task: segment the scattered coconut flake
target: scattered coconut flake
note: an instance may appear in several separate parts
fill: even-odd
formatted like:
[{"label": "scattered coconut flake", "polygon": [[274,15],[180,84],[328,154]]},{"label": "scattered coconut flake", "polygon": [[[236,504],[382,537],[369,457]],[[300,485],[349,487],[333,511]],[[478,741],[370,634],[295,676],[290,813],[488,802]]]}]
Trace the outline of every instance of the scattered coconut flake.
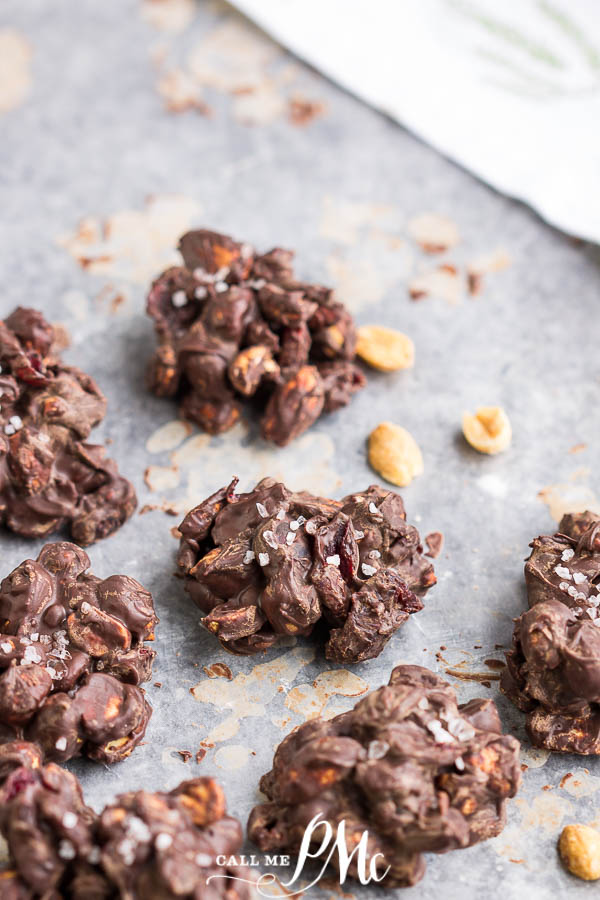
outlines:
[{"label": "scattered coconut flake", "polygon": [[327,564],[337,566],[339,567],[341,562],[339,554],[336,554],[326,557],[326,560]]},{"label": "scattered coconut flake", "polygon": [[257,502],[256,505],[257,510],[259,514],[262,518],[269,518],[269,513],[263,503]]},{"label": "scattered coconut flake", "polygon": [[362,563],[361,567],[363,574],[369,577],[373,576],[377,572],[376,568],[365,563]]},{"label": "scattered coconut flake", "polygon": [[259,564],[262,568],[268,565],[270,561],[270,556],[266,553],[259,553],[258,558]]}]

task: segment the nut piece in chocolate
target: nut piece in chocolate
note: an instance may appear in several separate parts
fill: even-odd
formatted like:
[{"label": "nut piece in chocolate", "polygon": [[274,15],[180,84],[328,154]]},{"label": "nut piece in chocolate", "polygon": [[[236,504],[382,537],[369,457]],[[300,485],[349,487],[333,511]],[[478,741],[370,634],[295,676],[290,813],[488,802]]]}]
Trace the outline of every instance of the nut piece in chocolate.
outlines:
[{"label": "nut piece in chocolate", "polygon": [[117,530],[134,511],[137,501],[133,486],[120,475],[115,462],[105,458],[105,447],[86,443],[93,427],[103,420],[107,402],[93,379],[76,368],[63,364],[53,348],[54,330],[41,313],[33,309],[17,308],[0,326],[0,520],[10,529],[26,537],[44,537],[68,524],[73,539],[83,547]]},{"label": "nut piece in chocolate", "polygon": [[202,228],[183,235],[178,245],[185,265],[168,269],[155,280],[148,296],[147,311],[154,320],[158,344],[149,372],[149,388],[159,396],[180,397],[182,414],[213,435],[229,430],[240,418],[240,400],[253,398],[255,407],[262,411],[261,428],[265,439],[283,447],[310,427],[323,413],[342,408],[365,383],[363,372],[355,365],[356,331],[350,314],[329,288],[296,280],[292,269],[293,253],[278,247],[261,256],[248,244],[235,242],[232,238]]},{"label": "nut piece in chocolate", "polygon": [[131,900],[187,900],[249,900],[253,895],[249,869],[216,865],[217,856],[237,854],[243,842],[241,823],[227,815],[222,788],[211,778],[199,778],[183,783],[170,792],[137,791],[119,796],[98,815],[84,803],[80,784],[74,775],[53,763],[41,765],[41,753],[35,745],[17,742],[0,746],[0,833],[8,843],[9,865],[0,869],[0,897],[15,900],[53,900],[67,896],[73,900],[116,900],[119,896]]},{"label": "nut piece in chocolate", "polygon": [[139,684],[150,679],[155,653],[144,643],[153,639],[153,630],[157,620],[151,595],[136,580],[124,575],[113,575],[103,580],[87,572],[91,563],[86,553],[74,544],[59,542],[45,545],[36,560],[26,560],[0,583],[0,740],[26,739],[39,743],[46,759],[62,762],[81,754],[108,764],[126,758],[143,737],[152,711]]},{"label": "nut piece in chocolate", "polygon": [[[370,693],[351,710],[328,721],[312,720],[296,728],[276,749],[272,770],[262,778],[260,787],[269,800],[253,808],[248,825],[249,838],[264,852],[297,852],[308,825],[318,813],[330,825],[335,836],[343,822],[348,855],[355,849],[366,831],[366,872],[372,859],[380,877],[388,870],[381,884],[387,888],[414,885],[425,872],[424,852],[440,853],[469,846],[499,834],[504,826],[506,799],[515,795],[521,780],[518,740],[502,732],[496,708],[491,700],[475,699],[459,706],[452,686],[427,669],[403,664],[393,670],[389,684]],[[315,832],[314,853],[324,836],[322,829]],[[358,877],[356,853],[348,873]],[[339,868],[339,857],[334,852],[331,862]]]},{"label": "nut piece in chocolate", "polygon": [[217,637],[227,651],[248,655],[274,645],[282,635],[309,635],[316,629],[323,635],[327,659],[346,664],[376,657],[409,615],[422,609],[421,597],[436,580],[431,562],[423,556],[419,532],[407,522],[402,498],[398,494],[375,485],[339,501],[318,497],[306,492],[293,492],[272,478],[264,478],[251,492],[236,494],[237,478],[190,511],[179,527],[182,536],[177,563],[185,577],[188,593],[205,614],[203,625]]},{"label": "nut piece in chocolate", "polygon": [[559,525],[559,532],[551,536],[540,536],[531,543],[532,552],[524,567],[529,609],[516,620],[512,648],[507,654],[507,668],[503,673],[501,688],[527,716],[527,732],[534,745],[551,750],[578,753],[586,755],[600,754],[600,516],[589,512],[564,515]]}]

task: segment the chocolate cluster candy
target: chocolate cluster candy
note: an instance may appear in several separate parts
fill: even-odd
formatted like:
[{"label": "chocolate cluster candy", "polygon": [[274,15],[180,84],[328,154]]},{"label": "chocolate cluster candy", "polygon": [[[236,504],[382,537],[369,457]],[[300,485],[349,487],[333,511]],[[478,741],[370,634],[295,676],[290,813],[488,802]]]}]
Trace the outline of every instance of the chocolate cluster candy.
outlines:
[{"label": "chocolate cluster candy", "polygon": [[294,493],[272,478],[265,478],[249,493],[236,494],[237,478],[190,511],[180,525],[181,540],[178,561],[192,599],[207,614],[202,621],[227,650],[240,654],[252,654],[273,645],[283,635],[309,635],[318,624],[324,633],[326,658],[344,664],[375,658],[410,614],[422,609],[421,595],[436,582],[432,564],[423,555],[418,531],[408,524],[401,496],[375,485],[339,501],[318,497],[306,492]]},{"label": "chocolate cluster candy", "polygon": [[254,896],[253,883],[255,879],[249,869],[235,865],[220,866],[217,861],[219,857],[231,857],[239,852],[243,843],[243,832],[238,820],[227,815],[224,793],[218,783],[211,778],[205,777],[186,781],[170,792],[133,792],[122,795],[104,809],[99,819],[98,836],[101,852],[101,865],[109,880],[117,889],[116,896],[142,900],[167,900],[171,898],[189,898],[195,900],[248,900]]},{"label": "chocolate cluster candy", "polygon": [[527,731],[534,745],[552,750],[600,755],[600,516],[590,512],[565,515],[559,525],[559,532],[552,536],[541,536],[533,541],[531,554],[525,565],[525,578],[530,609],[516,620],[512,648],[507,654],[507,666],[501,681],[501,688],[527,716]]},{"label": "chocolate cluster candy", "polygon": [[143,643],[153,639],[153,630],[157,621],[150,593],[129,576],[113,575],[103,580],[87,572],[91,563],[86,553],[74,544],[62,542],[45,545],[36,561],[26,560],[0,583],[0,741],[23,737],[39,743],[47,759],[62,762],[81,754],[103,762],[115,762],[128,756],[144,735],[151,711],[139,684],[150,679],[154,652]]},{"label": "chocolate cluster candy", "polygon": [[227,816],[223,791],[212,778],[198,778],[183,783],[169,793],[141,791],[121,795],[98,815],[84,804],[80,784],[74,775],[53,763],[42,765],[40,752],[33,744],[17,743],[0,746],[0,830],[8,845],[9,864],[0,869],[0,899],[7,900],[116,900],[121,897],[130,900],[221,900],[251,900],[252,876],[246,868],[218,866],[216,860],[219,855],[229,856],[238,852],[242,843],[242,830],[237,820]]},{"label": "chocolate cluster candy", "polygon": [[[425,868],[422,852],[441,852],[463,848],[499,834],[504,825],[506,799],[515,795],[521,780],[518,740],[503,734],[494,702],[480,698],[458,706],[452,686],[425,668],[405,665],[393,669],[389,684],[370,693],[351,710],[328,721],[312,720],[296,728],[276,749],[272,770],[262,778],[260,787],[269,800],[252,809],[248,825],[249,838],[264,852],[298,852],[308,824],[318,815],[332,827],[333,839],[343,833],[349,855],[362,840],[366,847],[366,875],[372,859],[380,877],[389,869],[382,883],[384,887],[411,886],[422,878]],[[318,848],[324,836],[322,827],[314,832],[313,853]],[[358,877],[356,853],[348,872]],[[338,865],[339,857],[334,852],[331,862]]]},{"label": "chocolate cluster candy", "polygon": [[235,242],[229,237],[204,229],[187,232],[178,243],[185,266],[169,268],[155,280],[149,293],[147,309],[154,321],[159,344],[149,374],[150,389],[159,396],[181,396],[183,415],[213,435],[230,429],[239,420],[241,398],[253,398],[263,413],[261,422],[263,438],[282,447],[309,428],[324,413],[342,408],[365,383],[364,374],[354,365],[356,336],[353,320],[343,304],[335,300],[332,289],[296,280],[292,269],[293,253],[279,248],[259,256],[249,244]]},{"label": "chocolate cluster candy", "polygon": [[105,417],[106,401],[93,379],[76,368],[63,364],[54,348],[54,330],[41,313],[31,309],[17,308],[0,326],[0,513],[2,522],[10,529],[27,537],[43,537],[68,524],[74,541],[84,546],[113,533],[133,512],[137,502],[133,486],[119,474],[115,461],[106,458],[104,446],[85,443],[92,429]]}]

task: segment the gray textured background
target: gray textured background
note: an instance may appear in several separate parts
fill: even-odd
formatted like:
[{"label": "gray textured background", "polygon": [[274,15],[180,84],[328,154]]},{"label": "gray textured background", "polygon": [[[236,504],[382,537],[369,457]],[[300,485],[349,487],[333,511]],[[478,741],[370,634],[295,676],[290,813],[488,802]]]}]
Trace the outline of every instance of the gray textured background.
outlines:
[{"label": "gray textured background", "polygon": [[[401,223],[426,209],[444,212],[460,224],[463,256],[503,246],[514,260],[507,272],[489,277],[483,297],[453,307],[437,299],[411,304],[401,280],[380,301],[358,310],[358,321],[391,324],[414,337],[418,363],[412,372],[373,377],[351,407],[319,422],[316,431],[333,439],[336,455],[329,465],[341,478],[338,496],[374,481],[365,459],[365,435],[384,418],[408,427],[424,450],[426,473],[403,492],[411,520],[418,513],[421,532],[439,528],[447,538],[438,566],[439,585],[430,592],[424,609],[392,640],[381,657],[353,670],[373,687],[385,682],[393,665],[404,660],[444,670],[433,654],[443,644],[452,663],[471,650],[470,669],[484,672],[483,659],[500,655],[493,645],[509,643],[512,617],[523,607],[522,562],[530,538],[554,526],[536,492],[548,484],[567,481],[581,466],[592,469],[582,480],[597,489],[596,455],[599,444],[598,249],[576,244],[542,224],[529,210],[494,193],[398,127],[308,71],[302,75],[311,94],[327,103],[327,113],[303,130],[282,119],[249,129],[230,116],[230,99],[217,93],[209,99],[215,115],[167,114],[156,92],[149,51],[162,37],[142,19],[136,0],[98,3],[93,0],[3,0],[1,18],[27,36],[33,47],[33,87],[26,103],[2,118],[1,166],[2,315],[18,304],[39,306],[51,319],[70,319],[64,292],[78,288],[91,297],[109,280],[85,273],[55,241],[84,215],[106,216],[121,208],[140,208],[147,194],[181,193],[201,203],[199,222],[267,247],[278,244],[295,248],[303,276],[328,281],[324,260],[336,247],[317,233],[323,198],[392,205]],[[122,789],[170,787],[198,773],[214,773],[224,782],[232,811],[244,819],[256,798],[256,786],[284,732],[268,719],[244,719],[235,740],[255,750],[246,767],[229,773],[215,766],[211,750],[202,764],[180,762],[165,746],[196,750],[202,737],[223,717],[223,710],[196,702],[187,690],[203,676],[193,664],[226,661],[236,675],[265,660],[229,658],[197,625],[198,616],[172,575],[175,545],[168,531],[178,521],[158,512],[133,518],[120,532],[89,551],[95,573],[126,572],[153,591],[159,616],[156,675],[164,687],[148,689],[154,712],[145,743],[128,761],[109,770],[81,761],[75,767],[96,807]],[[594,819],[594,780],[587,795],[576,799],[558,786],[563,774],[585,767],[599,776],[599,762],[563,756],[525,772],[521,802],[508,810],[514,850],[500,853],[497,839],[464,852],[429,858],[427,877],[405,897],[476,897],[485,891],[517,899],[526,890],[540,897],[597,892],[562,872],[554,846],[563,823]],[[172,405],[145,394],[142,373],[153,342],[151,326],[143,314],[144,288],[133,284],[129,306],[118,316],[92,300],[89,315],[68,322],[74,342],[65,359],[92,373],[109,398],[108,414],[96,440],[112,438],[111,452],[139,491],[140,503],[157,501],[143,483],[144,468],[169,456],[150,459],[143,445],[158,425],[176,416]],[[461,411],[486,402],[504,405],[514,426],[511,450],[496,458],[484,458],[467,447],[460,435]],[[2,538],[2,575],[39,548],[5,534]],[[191,31],[205,33],[222,13],[214,5],[201,5]],[[523,738],[522,716],[500,697],[498,701],[506,728]],[[455,683],[461,699],[497,691],[466,682]],[[218,439],[206,449],[206,494],[218,486],[210,480],[211,455],[220,456]],[[297,679],[310,682],[326,665],[319,656]],[[360,243],[347,252],[368,258],[371,246]],[[283,713],[280,696],[269,706],[269,716]],[[567,451],[581,441],[589,448],[575,457]],[[361,899],[378,892],[346,886]],[[330,889],[313,888],[311,895],[329,897]]]}]

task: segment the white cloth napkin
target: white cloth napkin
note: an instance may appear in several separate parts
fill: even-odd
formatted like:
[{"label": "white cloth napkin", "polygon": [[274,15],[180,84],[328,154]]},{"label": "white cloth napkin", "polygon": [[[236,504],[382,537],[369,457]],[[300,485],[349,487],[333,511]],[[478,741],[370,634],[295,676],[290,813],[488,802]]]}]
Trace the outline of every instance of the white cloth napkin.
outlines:
[{"label": "white cloth napkin", "polygon": [[577,236],[600,243],[600,0],[445,0],[233,0],[235,5],[285,46],[362,99],[395,118],[413,132],[499,190],[530,204],[550,223]]}]

